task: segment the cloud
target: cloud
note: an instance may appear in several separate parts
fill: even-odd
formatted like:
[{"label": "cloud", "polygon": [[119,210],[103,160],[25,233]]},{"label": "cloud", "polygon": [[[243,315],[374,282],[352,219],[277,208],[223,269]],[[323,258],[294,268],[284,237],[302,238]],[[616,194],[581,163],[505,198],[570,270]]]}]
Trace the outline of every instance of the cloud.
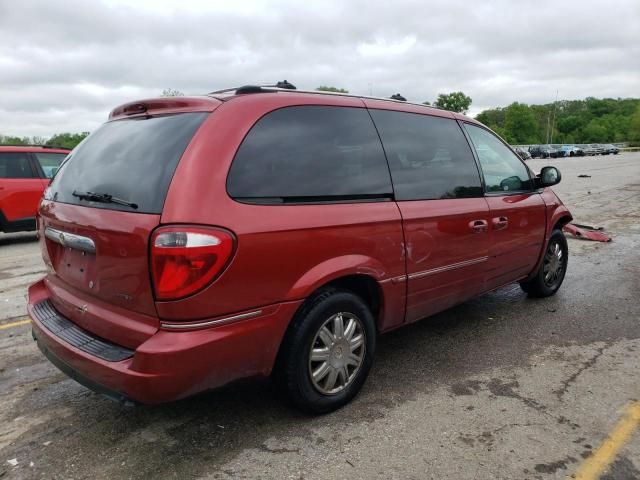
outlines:
[{"label": "cloud", "polygon": [[353,1],[347,2],[225,2],[152,0],[58,1],[22,0],[18,2],[0,2],[0,134],[49,135],[57,132],[91,130],[105,120],[112,107],[129,100],[157,95],[167,87],[194,94],[242,84],[273,82],[286,78],[300,88],[312,89],[320,85],[336,85],[356,93],[386,96],[399,92],[412,101],[434,100],[438,94],[460,89],[473,98],[472,112],[517,101],[532,103],[552,101],[558,89],[560,98],[639,96],[640,86],[640,28],[640,3],[635,0],[610,0],[605,6],[583,1],[550,2],[542,0],[474,2],[434,0],[428,2],[401,0],[390,2]]}]

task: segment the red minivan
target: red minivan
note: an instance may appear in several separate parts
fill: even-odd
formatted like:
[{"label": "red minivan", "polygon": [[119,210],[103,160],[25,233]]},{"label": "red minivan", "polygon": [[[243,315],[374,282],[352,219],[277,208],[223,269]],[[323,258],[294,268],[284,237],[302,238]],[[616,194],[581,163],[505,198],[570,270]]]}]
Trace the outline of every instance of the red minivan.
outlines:
[{"label": "red minivan", "polygon": [[554,295],[562,283],[567,266],[567,243],[560,228],[572,219],[568,210],[548,187],[560,181],[558,169],[546,166],[536,177],[506,143],[478,122],[458,114],[406,102],[267,87],[249,86],[202,96],[149,99],[114,108],[107,122],[75,149],[52,181],[41,203],[39,229],[47,276],[29,288],[29,311],[37,344],[50,361],[79,382],[120,401],[152,404],[175,400],[246,377],[272,376],[297,407],[315,413],[327,412],[348,403],[362,387],[372,364],[378,335],[426,317],[501,286],[518,281],[530,296]]},{"label": "red minivan", "polygon": [[69,150],[57,147],[16,145],[12,146],[0,145],[0,231],[7,233],[12,232],[36,230],[36,214],[41,197],[51,178],[69,152]]}]

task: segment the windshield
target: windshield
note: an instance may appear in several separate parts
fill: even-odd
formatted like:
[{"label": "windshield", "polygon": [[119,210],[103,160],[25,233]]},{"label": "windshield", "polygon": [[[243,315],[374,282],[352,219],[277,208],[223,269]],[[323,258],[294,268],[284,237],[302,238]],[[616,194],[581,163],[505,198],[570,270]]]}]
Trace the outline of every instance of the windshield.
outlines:
[{"label": "windshield", "polygon": [[[170,182],[179,160],[194,134],[208,114],[197,112],[162,116],[125,119],[106,123],[93,133],[72,153],[56,175],[47,194],[47,198],[60,202],[116,210],[131,210],[126,203],[137,204],[136,212],[147,213],[161,213]],[[80,192],[89,192],[121,199],[123,203],[96,201],[97,197],[76,194]]]}]

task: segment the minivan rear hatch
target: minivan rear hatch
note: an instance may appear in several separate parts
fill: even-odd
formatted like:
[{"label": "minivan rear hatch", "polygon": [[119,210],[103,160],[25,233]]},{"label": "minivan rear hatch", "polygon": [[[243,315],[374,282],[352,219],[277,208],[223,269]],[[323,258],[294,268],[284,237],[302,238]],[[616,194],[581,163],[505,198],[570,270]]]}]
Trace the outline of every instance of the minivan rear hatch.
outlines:
[{"label": "minivan rear hatch", "polygon": [[[53,305],[75,323],[99,336],[126,346],[135,347],[145,339],[139,335],[158,325],[149,270],[149,240],[153,230],[159,225],[164,202],[172,177],[181,158],[192,138],[209,113],[198,111],[155,115],[139,115],[113,120],[104,124],[80,144],[63,163],[46,192],[40,208],[40,230],[43,255],[49,271],[46,282]],[[97,311],[107,318],[98,318]],[[127,330],[137,334],[127,336]]]}]

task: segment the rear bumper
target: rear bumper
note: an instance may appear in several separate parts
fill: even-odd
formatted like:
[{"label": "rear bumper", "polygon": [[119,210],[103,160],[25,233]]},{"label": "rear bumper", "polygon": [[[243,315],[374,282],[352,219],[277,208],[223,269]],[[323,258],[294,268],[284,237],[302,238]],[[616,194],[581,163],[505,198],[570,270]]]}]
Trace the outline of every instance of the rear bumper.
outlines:
[{"label": "rear bumper", "polygon": [[75,380],[93,390],[119,401],[152,404],[164,403],[186,397],[202,391],[218,387],[238,379],[257,376],[268,376],[271,372],[284,333],[290,321],[301,302],[287,302],[263,308],[263,315],[201,330],[177,331],[159,330],[134,350],[132,356],[120,361],[108,361],[74,346],[40,320],[35,306],[47,300],[47,291],[42,281],[33,285],[29,290],[28,311],[32,321],[33,333],[39,347],[48,359],[61,370]]}]

